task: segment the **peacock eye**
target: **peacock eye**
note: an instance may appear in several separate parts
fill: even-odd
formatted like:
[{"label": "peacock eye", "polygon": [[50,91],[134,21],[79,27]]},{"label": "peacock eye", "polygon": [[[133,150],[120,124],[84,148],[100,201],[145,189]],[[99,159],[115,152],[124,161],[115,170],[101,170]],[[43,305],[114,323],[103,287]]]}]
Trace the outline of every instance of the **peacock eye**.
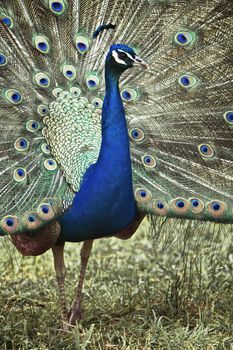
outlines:
[{"label": "peacock eye", "polygon": [[189,201],[191,205],[191,211],[195,213],[201,213],[204,209],[204,203],[200,200],[196,198],[191,198]]},{"label": "peacock eye", "polygon": [[47,170],[52,171],[53,171],[57,169],[57,164],[55,160],[53,159],[47,159],[44,161],[44,165]]},{"label": "peacock eye", "polygon": [[98,87],[100,84],[100,80],[98,76],[96,75],[98,74],[89,74],[86,79],[86,82],[87,86],[90,90],[94,90],[94,89],[98,88]]},{"label": "peacock eye", "polygon": [[78,97],[81,95],[81,89],[77,87],[72,87],[70,90],[70,92],[73,96]]},{"label": "peacock eye", "polygon": [[33,44],[38,51],[44,54],[46,54],[48,53],[50,48],[49,43],[46,37],[41,35],[40,35],[33,37]]},{"label": "peacock eye", "polygon": [[76,78],[76,71],[75,67],[74,67],[70,65],[64,65],[62,69],[62,72],[65,78],[69,80],[72,80]]},{"label": "peacock eye", "polygon": [[219,201],[214,201],[210,202],[207,206],[208,210],[212,215],[213,216],[217,217],[221,216],[224,212],[226,208],[226,205],[223,203]]},{"label": "peacock eye", "polygon": [[15,181],[20,182],[24,181],[26,179],[27,175],[26,170],[23,168],[18,168],[14,170],[14,172],[13,177]]},{"label": "peacock eye", "polygon": [[193,199],[191,202],[192,206],[196,208],[199,206],[199,201],[197,199]]},{"label": "peacock eye", "polygon": [[27,213],[23,218],[23,222],[27,229],[28,228],[30,230],[38,228],[38,227],[40,224],[40,220],[37,213]]},{"label": "peacock eye", "polygon": [[44,105],[40,105],[37,107],[37,111],[40,116],[46,116],[49,112],[48,107]]},{"label": "peacock eye", "polygon": [[51,10],[54,14],[59,15],[63,14],[66,10],[67,8],[67,4],[66,0],[56,0],[58,1],[49,0],[49,6]]},{"label": "peacock eye", "polygon": [[35,80],[37,85],[42,88],[48,88],[50,85],[50,79],[46,74],[42,73],[37,73],[35,76]]},{"label": "peacock eye", "polygon": [[124,101],[134,101],[138,99],[139,95],[137,91],[131,88],[126,88],[121,91],[121,97],[122,97]]},{"label": "peacock eye", "polygon": [[214,153],[214,151],[212,147],[210,145],[206,144],[202,144],[198,146],[199,151],[202,156],[209,158],[213,157]]},{"label": "peacock eye", "polygon": [[14,143],[14,147],[17,151],[21,152],[26,151],[29,147],[29,141],[25,138],[21,137],[17,139]]},{"label": "peacock eye", "polygon": [[2,67],[6,65],[7,64],[7,60],[6,56],[2,53],[0,51],[0,67]]},{"label": "peacock eye", "polygon": [[28,218],[27,218],[29,222],[35,222],[36,218],[36,216],[34,215],[29,215]]},{"label": "peacock eye", "polygon": [[[48,154],[50,154],[50,149],[48,144],[45,143],[41,145],[41,149],[43,153]],[[47,163],[46,164],[47,166]]]},{"label": "peacock eye", "polygon": [[0,21],[5,24],[8,28],[12,29],[13,27],[13,22],[12,18],[4,14],[0,14]]},{"label": "peacock eye", "polygon": [[135,193],[135,197],[137,201],[143,203],[147,203],[152,199],[152,195],[150,191],[144,188],[139,188],[137,189],[136,189]]},{"label": "peacock eye", "polygon": [[156,214],[163,215],[163,216],[167,214],[168,210],[168,206],[166,202],[160,200],[156,200],[153,204],[153,207],[156,213]]},{"label": "peacock eye", "polygon": [[38,130],[40,126],[38,122],[34,120],[29,120],[26,124],[26,129],[31,132],[32,132],[32,133],[37,131]]},{"label": "peacock eye", "polygon": [[220,210],[221,207],[219,203],[215,202],[212,203],[212,208],[215,212],[216,211]]},{"label": "peacock eye", "polygon": [[1,221],[0,225],[1,227],[4,231],[5,232],[10,234],[15,232],[18,228],[19,226],[19,219],[17,217],[13,216],[5,216]]},{"label": "peacock eye", "polygon": [[191,88],[197,85],[198,83],[198,82],[197,78],[190,74],[184,74],[186,75],[182,75],[179,79],[179,82],[181,86],[187,89]]},{"label": "peacock eye", "polygon": [[172,204],[172,208],[175,212],[179,213],[183,213],[187,212],[190,206],[190,203],[186,200],[183,198],[177,198],[173,200],[172,199],[171,206]]},{"label": "peacock eye", "polygon": [[224,118],[228,124],[229,124],[233,125],[233,111],[229,111],[224,114]]},{"label": "peacock eye", "polygon": [[118,57],[119,59],[123,59],[123,60],[127,58],[128,57],[126,53],[122,52],[118,52]]},{"label": "peacock eye", "polygon": [[90,44],[89,38],[86,37],[82,35],[76,34],[74,38],[74,42],[77,49],[79,53],[83,54],[87,52],[89,48]]},{"label": "peacock eye", "polygon": [[191,32],[186,32],[187,31],[183,32],[178,32],[175,37],[175,39],[176,43],[180,45],[185,46],[191,43],[195,40],[195,34]]},{"label": "peacock eye", "polygon": [[145,167],[148,168],[154,168],[156,165],[156,160],[150,155],[145,155],[142,157],[142,161]]},{"label": "peacock eye", "polygon": [[40,218],[44,220],[51,220],[53,217],[54,219],[55,213],[52,206],[48,203],[42,203],[42,205],[41,203],[37,209],[37,212]]},{"label": "peacock eye", "polygon": [[184,208],[185,206],[185,202],[181,200],[180,200],[176,202],[176,206],[180,209]]},{"label": "peacock eye", "polygon": [[164,204],[162,202],[158,202],[157,204],[157,208],[161,210],[164,209]]},{"label": "peacock eye", "polygon": [[53,89],[52,93],[55,98],[59,97],[61,92],[64,91],[60,88],[57,88]]},{"label": "peacock eye", "polygon": [[18,90],[10,89],[6,91],[5,94],[6,99],[13,104],[19,104],[21,103],[23,98],[22,97],[21,93]]},{"label": "peacock eye", "polygon": [[102,99],[98,98],[96,98],[92,100],[92,102],[94,106],[94,107],[98,108],[102,108],[103,103]]},{"label": "peacock eye", "polygon": [[144,134],[142,130],[138,128],[136,128],[129,131],[131,132],[129,134],[132,140],[137,141],[142,141],[144,138]]}]

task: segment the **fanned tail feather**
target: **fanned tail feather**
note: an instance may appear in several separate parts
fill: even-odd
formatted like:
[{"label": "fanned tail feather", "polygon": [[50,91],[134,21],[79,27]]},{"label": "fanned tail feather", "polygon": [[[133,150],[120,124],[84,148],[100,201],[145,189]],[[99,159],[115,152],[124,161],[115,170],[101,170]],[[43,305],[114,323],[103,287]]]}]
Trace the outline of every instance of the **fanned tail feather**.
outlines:
[{"label": "fanned tail feather", "polygon": [[[197,0],[166,1],[138,0],[123,1],[75,0],[61,0],[54,2],[50,0],[12,0],[7,3],[0,1],[0,58],[1,120],[0,165],[1,233],[14,233],[37,228],[57,217],[72,204],[74,192],[79,190],[83,175],[88,167],[97,161],[101,142],[100,114],[105,91],[104,76],[104,63],[106,54],[111,43],[123,43],[132,46],[150,66],[149,72],[131,69],[122,77],[121,92],[125,105],[131,145],[133,180],[138,208],[146,214],[226,222],[232,222],[233,213],[232,138],[233,113],[232,88],[233,73],[232,56],[233,9],[228,0],[201,1]],[[93,41],[93,32],[104,23],[116,24],[116,29],[103,32]],[[67,111],[70,107],[68,120],[64,116]],[[77,124],[78,132],[72,127]]]},{"label": "fanned tail feather", "polygon": [[139,95],[136,102],[128,103],[128,115],[135,188],[135,195],[142,210],[158,215],[163,215],[231,222],[233,215],[233,185],[232,168],[233,162],[231,151],[233,145],[232,128],[232,83],[233,77],[232,58],[232,5],[227,1],[186,1],[174,2],[151,2],[145,24],[148,31],[140,30],[144,35],[144,49],[140,54],[151,67],[146,75],[133,73],[126,78],[127,84],[137,90]]}]

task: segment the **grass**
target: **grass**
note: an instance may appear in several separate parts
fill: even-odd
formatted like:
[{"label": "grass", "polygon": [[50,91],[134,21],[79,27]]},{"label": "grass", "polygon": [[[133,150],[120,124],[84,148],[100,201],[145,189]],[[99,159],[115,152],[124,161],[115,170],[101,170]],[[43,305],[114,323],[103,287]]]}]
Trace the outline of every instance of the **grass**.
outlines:
[{"label": "grass", "polygon": [[[61,349],[88,350],[136,350],[163,349],[212,350],[233,349],[233,253],[232,236],[226,236],[225,226],[209,226],[204,239],[203,226],[194,224],[187,224],[181,236],[182,223],[177,222],[173,225],[165,222],[162,232],[159,226],[155,228],[160,235],[159,243],[153,242],[148,232],[146,223],[129,241],[120,241],[114,238],[104,239],[95,242],[86,277],[84,291],[85,318],[67,334],[61,332],[59,303],[54,276],[52,254],[49,252],[39,257],[23,257],[0,244],[0,264],[1,268],[0,285],[0,349],[29,350]],[[79,269],[79,244],[67,244],[66,253],[66,262],[68,270],[66,289],[69,302],[71,303]]]}]

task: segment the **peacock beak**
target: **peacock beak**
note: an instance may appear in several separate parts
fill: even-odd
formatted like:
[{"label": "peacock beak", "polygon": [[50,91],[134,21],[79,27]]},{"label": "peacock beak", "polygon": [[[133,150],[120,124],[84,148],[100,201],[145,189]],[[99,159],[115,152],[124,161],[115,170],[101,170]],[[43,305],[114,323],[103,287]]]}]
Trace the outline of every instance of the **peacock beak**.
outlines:
[{"label": "peacock beak", "polygon": [[145,69],[149,69],[149,65],[140,58],[141,57],[136,56],[134,59],[134,65],[142,65]]}]

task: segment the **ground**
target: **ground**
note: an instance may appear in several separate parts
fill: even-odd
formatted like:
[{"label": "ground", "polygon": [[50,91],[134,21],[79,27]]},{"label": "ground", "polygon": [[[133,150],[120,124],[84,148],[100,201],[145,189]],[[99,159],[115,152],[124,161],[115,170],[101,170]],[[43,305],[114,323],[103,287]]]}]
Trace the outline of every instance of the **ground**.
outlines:
[{"label": "ground", "polygon": [[[148,226],[145,222],[141,229],[127,242],[111,238],[96,241],[85,280],[84,297],[85,315],[80,324],[65,334],[61,331],[59,306],[51,252],[35,258],[30,257],[24,258],[10,248],[5,239],[0,246],[0,349],[29,350],[61,349],[84,350],[148,350],[152,349],[171,350],[210,350],[233,349],[233,251],[232,236],[224,226],[211,225],[205,234],[201,225],[186,227],[184,235],[180,233],[183,227],[179,223],[163,225],[163,231],[156,227],[156,237],[160,239],[153,239],[148,230]],[[79,269],[79,244],[67,244],[66,257],[68,271],[67,278],[67,298],[71,303]]]}]

